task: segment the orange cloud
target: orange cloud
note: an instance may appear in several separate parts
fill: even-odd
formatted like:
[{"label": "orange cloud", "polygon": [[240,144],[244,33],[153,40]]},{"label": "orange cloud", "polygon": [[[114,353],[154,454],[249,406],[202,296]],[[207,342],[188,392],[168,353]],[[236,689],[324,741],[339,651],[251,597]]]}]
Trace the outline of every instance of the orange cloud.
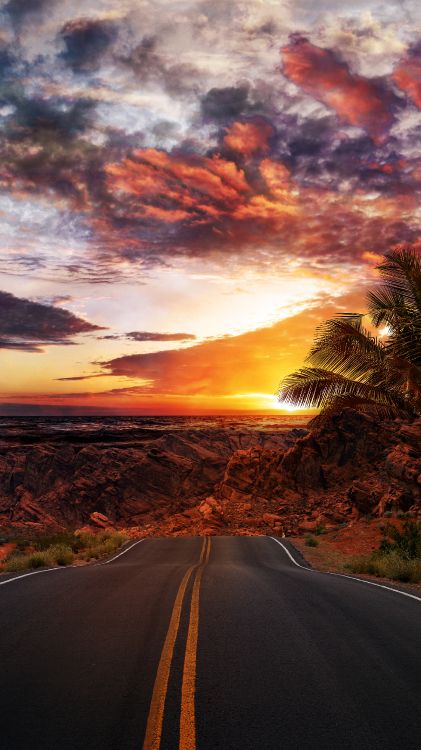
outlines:
[{"label": "orange cloud", "polygon": [[[207,255],[228,246],[232,252],[244,248],[257,255],[260,249],[293,247],[295,258],[329,258],[331,262],[358,261],[364,251],[380,253],[397,242],[414,241],[414,230],[407,220],[413,213],[415,198],[408,190],[365,199],[364,191],[356,190],[352,194],[295,183],[287,166],[265,153],[250,159],[241,153],[241,163],[236,163],[237,155],[232,150],[207,156],[147,148],[135,150],[126,160],[106,164],[106,198],[103,211],[95,217],[95,228],[112,254],[116,247],[116,258],[136,258],[143,252],[147,263],[149,248],[152,255],[182,253],[189,255]],[[390,165],[370,162],[369,167],[387,175],[402,167],[401,161]],[[119,251],[124,236],[124,254]],[[229,132],[238,133],[234,123]]]},{"label": "orange cloud", "polygon": [[[233,162],[227,161],[216,155],[212,157],[188,156],[178,156],[154,149],[136,150],[131,157],[118,164],[109,164],[105,167],[108,191],[117,199],[121,198],[119,209],[124,211],[125,204],[129,218],[138,218],[142,215],[167,222],[178,222],[184,219],[197,223],[209,217],[215,218],[233,209],[250,190],[243,171]],[[125,200],[131,196],[136,198],[135,203]]]},{"label": "orange cloud", "polygon": [[383,260],[385,258],[382,255],[368,251],[364,251],[362,255],[362,259],[369,263],[374,265],[375,266],[379,265]]},{"label": "orange cloud", "polygon": [[[238,411],[268,411],[278,408],[274,393],[280,379],[301,364],[312,342],[315,328],[324,319],[341,310],[364,311],[364,301],[360,291],[355,291],[333,300],[323,296],[305,311],[269,326],[238,335],[205,341],[187,348],[117,357],[102,363],[103,373],[94,381],[92,390],[83,390],[86,385],[82,378],[79,390],[49,393],[11,393],[3,399],[10,403],[37,403],[39,412],[47,412],[54,405],[87,413],[95,411],[138,414],[143,413],[232,413]],[[107,381],[107,376],[127,378],[123,385],[111,387],[112,380]]]},{"label": "orange cloud", "polygon": [[[238,335],[209,340],[184,348],[118,357],[102,363],[102,372],[65,377],[65,372],[61,371],[62,383],[48,392],[40,390],[42,385],[31,380],[31,388],[21,392],[11,389],[2,395],[3,404],[36,404],[40,413],[47,412],[54,405],[77,409],[84,413],[95,410],[137,413],[215,413],[245,411],[262,411],[278,408],[274,394],[280,378],[300,365],[311,344],[315,327],[324,319],[340,309],[361,309],[362,300],[359,293],[334,300],[330,300],[324,295],[305,311],[275,324]],[[72,390],[59,391],[67,379],[75,381],[69,386]],[[20,413],[28,413],[28,406]]]},{"label": "orange cloud", "polygon": [[[151,395],[192,397],[201,396],[209,400],[222,397],[239,397],[243,394],[258,393],[273,394],[280,378],[285,374],[300,365],[311,344],[315,328],[321,321],[343,308],[358,311],[365,307],[361,292],[353,292],[340,299],[333,300],[322,298],[318,307],[312,307],[297,315],[278,322],[272,326],[255,330],[236,336],[228,336],[200,343],[187,348],[124,356],[101,363],[107,374],[145,380],[144,386],[134,386],[136,394],[140,397],[142,393]],[[119,394],[113,391],[108,394],[112,397]]]},{"label": "orange cloud", "polygon": [[421,45],[410,50],[395,70],[393,74],[393,79],[398,87],[401,89],[410,97],[417,107],[421,109]]},{"label": "orange cloud", "polygon": [[[119,216],[123,215],[132,221],[143,217],[167,224],[183,223],[189,226],[208,225],[217,227],[218,220],[241,222],[247,220],[261,221],[279,226],[279,222],[298,212],[297,197],[292,192],[289,172],[284,165],[265,158],[259,163],[259,184],[260,192],[247,180],[245,173],[235,162],[217,155],[210,157],[171,154],[153,149],[136,150],[131,157],[118,164],[113,163],[106,166],[107,186]],[[261,130],[252,132],[257,138],[250,140],[250,153],[255,151],[257,144],[263,149],[264,139],[269,133],[269,125],[264,138]],[[248,131],[234,129],[243,123],[235,123],[231,129],[232,139],[245,138]],[[247,153],[246,140],[237,143]]]},{"label": "orange cloud", "polygon": [[304,91],[333,109],[347,123],[365,129],[375,141],[382,141],[394,121],[393,107],[396,99],[381,81],[369,79],[352,73],[347,64],[339,60],[331,50],[323,49],[312,44],[305,38],[297,36],[281,50],[284,74]]},{"label": "orange cloud", "polygon": [[234,122],[227,130],[223,140],[223,144],[226,148],[244,155],[246,158],[256,153],[265,154],[269,151],[269,140],[274,134],[274,127],[262,119],[254,122]]}]

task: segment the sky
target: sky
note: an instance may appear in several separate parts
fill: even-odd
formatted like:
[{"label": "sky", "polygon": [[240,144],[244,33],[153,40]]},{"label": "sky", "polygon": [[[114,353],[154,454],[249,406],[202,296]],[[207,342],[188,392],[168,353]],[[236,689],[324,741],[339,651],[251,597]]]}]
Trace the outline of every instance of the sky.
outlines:
[{"label": "sky", "polygon": [[303,363],[318,324],[339,312],[365,312],[365,290],[377,282],[376,267],[383,253],[400,243],[420,244],[421,41],[420,6],[416,0],[382,2],[323,0],[173,0],[2,0],[0,12],[0,414],[165,414],[284,413],[274,394],[280,380]]}]

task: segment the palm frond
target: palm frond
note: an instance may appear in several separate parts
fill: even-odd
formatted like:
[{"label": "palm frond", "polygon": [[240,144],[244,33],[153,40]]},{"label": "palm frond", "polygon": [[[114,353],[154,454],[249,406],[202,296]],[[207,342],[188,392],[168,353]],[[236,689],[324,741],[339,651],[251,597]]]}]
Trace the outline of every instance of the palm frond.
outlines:
[{"label": "palm frond", "polygon": [[324,322],[316,331],[316,338],[307,358],[308,365],[286,377],[279,385],[278,398],[304,408],[317,407],[323,411],[311,424],[349,407],[373,414],[380,418],[390,418],[406,414],[412,416],[421,412],[421,259],[411,247],[399,247],[385,256],[385,261],[379,267],[383,283],[368,295],[369,313],[375,326],[386,322],[390,328],[390,334],[384,342],[373,336],[363,323],[364,315],[357,313],[343,314]]},{"label": "palm frond", "polygon": [[316,331],[316,339],[309,353],[307,360],[310,364],[320,368],[330,370],[353,379],[366,379],[369,375],[373,379],[381,380],[384,367],[385,354],[383,345],[363,326],[361,314],[354,313],[338,316],[325,322]]},{"label": "palm frond", "polygon": [[406,306],[417,309],[421,313],[421,257],[412,246],[400,246],[385,255],[385,261],[378,266],[383,281],[388,288],[402,295]]},{"label": "palm frond", "polygon": [[376,327],[386,323],[393,329],[399,321],[411,319],[411,311],[405,302],[404,295],[399,291],[385,285],[379,287],[374,291],[369,291],[367,295],[368,303],[368,311],[373,323]]},{"label": "palm frond", "polygon": [[347,399],[354,403],[363,401],[369,403],[391,407],[392,411],[396,413],[407,410],[405,398],[400,389],[386,388],[380,385],[376,386],[349,378],[326,369],[305,367],[287,376],[282,380],[277,391],[279,400],[291,403],[303,408],[320,408],[325,409],[333,404],[338,399]]},{"label": "palm frond", "polygon": [[388,372],[391,383],[393,377],[395,385],[418,398],[421,394],[421,367],[411,363],[405,357],[401,357],[392,352],[388,357]]}]

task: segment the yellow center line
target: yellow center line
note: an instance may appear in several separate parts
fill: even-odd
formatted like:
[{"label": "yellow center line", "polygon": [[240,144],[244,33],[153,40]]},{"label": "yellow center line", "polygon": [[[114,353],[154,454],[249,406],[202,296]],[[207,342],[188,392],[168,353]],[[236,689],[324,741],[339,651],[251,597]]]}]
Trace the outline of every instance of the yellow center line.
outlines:
[{"label": "yellow center line", "polygon": [[[154,685],[143,746],[143,750],[159,750],[161,741],[164,711],[170,672],[174,649],[179,629],[182,608],[185,592],[192,573],[198,565],[192,565],[186,572],[182,580],[176,596],[170,621],[159,663]],[[199,565],[203,563],[206,554],[207,544],[207,539],[204,538]]]},{"label": "yellow center line", "polygon": [[199,605],[200,585],[204,567],[209,559],[211,544],[210,538],[207,538],[207,545],[206,552],[203,557],[202,564],[196,571],[193,587],[190,611],[190,615],[187,638],[182,683],[182,691],[180,721],[180,731],[179,750],[196,750],[195,702],[197,650],[199,627]]},{"label": "yellow center line", "polygon": [[199,564],[202,564],[207,553],[207,547],[208,541],[210,545],[210,539],[207,537],[204,538],[204,543],[202,547]]}]

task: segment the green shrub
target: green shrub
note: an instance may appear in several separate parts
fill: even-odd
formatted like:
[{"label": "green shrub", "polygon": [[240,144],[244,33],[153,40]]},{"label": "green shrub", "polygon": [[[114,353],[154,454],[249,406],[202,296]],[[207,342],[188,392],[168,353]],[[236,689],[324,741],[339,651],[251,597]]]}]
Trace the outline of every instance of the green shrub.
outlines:
[{"label": "green shrub", "polygon": [[352,571],[358,573],[368,573],[368,574],[400,581],[416,583],[421,582],[421,559],[405,559],[395,552],[392,552],[380,555],[376,555],[355,557],[346,567]]},{"label": "green shrub", "polygon": [[53,560],[47,551],[36,551],[28,554],[12,554],[6,562],[4,568],[6,572],[16,572],[26,570],[37,569],[41,567],[51,567],[53,564]]},{"label": "green shrub", "polygon": [[42,567],[52,567],[53,561],[49,554],[48,550],[44,551],[39,551],[31,553],[26,556],[27,560],[28,568],[32,569],[36,569]]},{"label": "green shrub", "polygon": [[380,545],[380,551],[384,553],[396,552],[400,556],[406,559],[412,559],[421,558],[421,523],[408,520],[403,525],[401,531],[391,523],[386,523],[382,528],[382,532],[383,538]]},{"label": "green shrub", "polygon": [[356,557],[348,564],[349,569],[358,573],[367,573],[404,582],[411,582],[416,583],[421,582],[421,523],[407,520],[399,530],[394,524],[388,523],[381,527],[383,537],[378,550],[374,551],[371,555]]},{"label": "green shrub", "polygon": [[123,534],[116,532],[104,532],[97,535],[92,535],[91,544],[86,546],[81,554],[82,558],[85,560],[96,559],[113,553],[122,545],[126,538]]},{"label": "green shrub", "polygon": [[63,566],[72,564],[74,560],[74,553],[70,547],[63,544],[58,544],[48,547],[46,551],[45,551],[47,555],[49,555],[53,562],[59,565]]},{"label": "green shrub", "polygon": [[51,547],[62,547],[64,546],[71,549],[75,553],[79,551],[83,546],[83,542],[82,535],[78,535],[71,531],[57,532],[59,533],[50,534],[40,537],[33,542],[37,550],[45,550]]},{"label": "green shrub", "polygon": [[[72,564],[76,558],[87,561],[100,558],[114,553],[127,539],[123,533],[111,531],[102,531],[98,533],[85,532],[77,535],[70,531],[66,531],[37,537],[31,541],[21,538],[4,564],[4,571],[9,572],[16,572],[44,567],[51,567],[55,565],[63,566]],[[25,553],[25,550],[30,546],[35,549],[31,552]]]},{"label": "green shrub", "polygon": [[315,528],[314,533],[317,535],[321,535],[325,533],[325,527],[322,525],[317,525]]},{"label": "green shrub", "polygon": [[319,541],[314,538],[314,537],[310,535],[306,535],[305,540],[305,545],[309,547],[316,547],[319,545]]},{"label": "green shrub", "polygon": [[26,561],[27,556],[22,554],[14,554],[9,557],[6,561],[4,565],[4,572],[19,572],[23,570],[27,569],[27,559]]}]

